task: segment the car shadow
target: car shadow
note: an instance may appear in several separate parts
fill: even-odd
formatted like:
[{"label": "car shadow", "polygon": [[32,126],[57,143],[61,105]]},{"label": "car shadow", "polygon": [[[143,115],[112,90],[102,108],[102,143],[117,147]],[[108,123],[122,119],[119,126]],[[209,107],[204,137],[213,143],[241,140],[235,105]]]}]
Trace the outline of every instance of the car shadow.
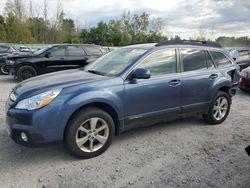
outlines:
[{"label": "car shadow", "polygon": [[[14,161],[16,165],[22,166],[29,165],[32,163],[46,163],[51,162],[49,163],[58,162],[66,162],[79,161],[79,159],[75,157],[68,153],[68,151],[64,148],[62,143],[58,144],[52,144],[45,147],[33,148],[24,147],[19,145],[15,143],[6,135],[2,140],[2,144],[0,144],[0,151],[1,149],[0,158],[1,161],[6,161],[11,165]],[[202,126],[207,124],[199,117],[190,117],[186,118],[172,121],[167,123],[161,124],[152,125],[145,127],[138,128],[127,131],[118,136],[115,137],[113,144],[118,145],[127,145],[127,140],[135,137],[144,137],[148,134],[155,134],[159,132],[170,132],[174,130],[182,129],[186,127],[197,127]]]},{"label": "car shadow", "polygon": [[13,84],[17,84],[18,83],[14,78],[13,76],[7,75],[0,75],[0,79],[1,77],[0,82],[0,83],[4,83],[9,84],[7,83]]},{"label": "car shadow", "polygon": [[115,136],[115,141],[121,141],[131,138],[129,137],[134,137],[135,135],[139,137],[158,132],[164,132],[176,130],[181,129],[183,129],[187,127],[191,127],[210,126],[199,116],[193,116],[191,117],[184,117],[167,122],[163,123],[156,124],[142,127],[140,127],[123,132],[122,134],[116,137]]},{"label": "car shadow", "polygon": [[245,90],[241,90],[239,89],[237,94],[241,95],[239,96],[244,96],[249,97],[250,95],[250,89],[249,91]]}]

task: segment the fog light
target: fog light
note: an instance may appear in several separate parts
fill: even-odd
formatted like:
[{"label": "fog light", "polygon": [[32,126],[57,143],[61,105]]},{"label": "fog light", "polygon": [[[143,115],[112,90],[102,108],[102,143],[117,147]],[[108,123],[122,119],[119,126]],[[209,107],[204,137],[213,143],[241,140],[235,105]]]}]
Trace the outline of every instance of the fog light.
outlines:
[{"label": "fog light", "polygon": [[28,138],[26,134],[27,133],[21,132],[20,136],[21,136],[22,141],[27,142],[28,142]]}]

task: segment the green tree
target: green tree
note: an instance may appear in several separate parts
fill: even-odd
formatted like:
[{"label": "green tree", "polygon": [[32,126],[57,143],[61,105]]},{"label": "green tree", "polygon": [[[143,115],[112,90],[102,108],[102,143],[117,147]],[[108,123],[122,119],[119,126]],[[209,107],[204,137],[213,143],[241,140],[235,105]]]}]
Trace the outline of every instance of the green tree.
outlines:
[{"label": "green tree", "polygon": [[62,20],[61,27],[62,38],[63,42],[69,43],[73,42],[71,41],[75,34],[75,24],[73,20],[71,19],[66,18]]},{"label": "green tree", "polygon": [[4,18],[1,14],[0,16],[0,42],[5,42],[6,41],[6,37],[5,24]]},{"label": "green tree", "polygon": [[5,12],[6,32],[6,38],[7,42],[24,43],[30,43],[35,42],[34,38],[32,36],[27,23],[25,22],[25,18],[24,11],[25,13],[24,6],[22,0],[17,0],[11,1],[13,0],[8,0],[6,3]]},{"label": "green tree", "polygon": [[89,37],[90,31],[87,29],[82,29],[79,36],[81,43],[88,44],[86,43],[91,43],[90,39],[89,41]]},{"label": "green tree", "polygon": [[41,18],[37,17],[30,17],[27,21],[30,30],[33,38],[34,38],[36,42],[40,43],[44,43],[44,37],[43,35],[45,30],[47,30],[48,24],[48,23],[44,21],[44,19],[40,17]]}]

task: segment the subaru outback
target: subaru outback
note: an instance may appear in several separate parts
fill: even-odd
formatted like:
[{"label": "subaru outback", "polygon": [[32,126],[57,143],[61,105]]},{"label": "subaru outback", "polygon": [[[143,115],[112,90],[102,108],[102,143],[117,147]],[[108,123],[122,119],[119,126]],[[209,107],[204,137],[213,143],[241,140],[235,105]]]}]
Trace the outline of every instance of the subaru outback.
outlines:
[{"label": "subaru outback", "polygon": [[200,114],[210,124],[220,124],[226,119],[230,111],[231,99],[234,94],[239,83],[239,68],[226,52],[217,43],[193,41],[169,41],[156,44],[141,44],[124,47],[113,51],[103,56],[84,68],[77,70],[71,70],[47,74],[21,82],[12,91],[6,105],[8,131],[13,140],[20,144],[28,146],[35,146],[58,141],[62,141],[71,153],[80,158],[88,158],[100,155],[109,147],[115,135],[133,128],[172,120],[187,114]]}]

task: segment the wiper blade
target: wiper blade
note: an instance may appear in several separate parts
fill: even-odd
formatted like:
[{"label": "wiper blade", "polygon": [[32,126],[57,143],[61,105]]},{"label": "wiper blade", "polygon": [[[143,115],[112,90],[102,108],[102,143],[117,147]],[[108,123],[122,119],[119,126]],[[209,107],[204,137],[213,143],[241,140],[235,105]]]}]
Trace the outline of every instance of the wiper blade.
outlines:
[{"label": "wiper blade", "polygon": [[108,75],[107,74],[99,71],[93,70],[85,70],[90,73],[106,76],[104,75]]}]

